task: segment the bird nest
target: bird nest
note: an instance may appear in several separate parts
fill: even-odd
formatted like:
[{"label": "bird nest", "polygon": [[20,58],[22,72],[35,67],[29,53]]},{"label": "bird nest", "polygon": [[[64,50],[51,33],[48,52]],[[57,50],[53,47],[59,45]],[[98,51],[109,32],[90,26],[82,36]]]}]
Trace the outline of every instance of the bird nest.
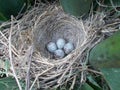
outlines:
[{"label": "bird nest", "polygon": [[[72,84],[73,85],[78,74],[79,75],[81,76],[80,81],[82,84],[85,80],[85,74],[87,67],[87,55],[91,47],[95,45],[100,39],[100,35],[97,36],[96,32],[98,32],[94,29],[101,27],[103,23],[103,17],[101,17],[101,21],[98,21],[98,18],[94,18],[92,22],[91,19],[85,21],[79,20],[76,18],[65,13],[64,12],[59,6],[50,6],[48,7],[44,5],[39,6],[41,7],[35,7],[24,15],[21,19],[17,20],[12,17],[10,22],[6,22],[1,25],[0,27],[3,31],[0,31],[0,39],[1,47],[3,47],[2,52],[5,56],[2,56],[3,63],[6,59],[9,62],[11,67],[7,69],[7,73],[8,77],[10,75],[14,76],[17,81],[19,88],[21,87],[19,81],[19,79],[25,79],[27,87],[31,89],[35,86],[39,88],[52,88],[57,87],[64,84],[71,80],[73,81]],[[54,59],[52,55],[48,52],[46,48],[46,44],[51,41],[55,41],[59,38],[63,38],[73,43],[75,47],[75,49],[69,54],[63,58],[61,59]],[[6,68],[4,64],[1,68]]]},{"label": "bird nest", "polygon": [[[75,17],[70,17],[69,15],[65,14],[61,8],[56,7],[56,8],[50,11],[45,12],[37,18],[37,19],[34,26],[33,37],[33,44],[34,52],[37,52],[37,59],[35,56],[34,63],[34,69],[31,68],[32,73],[32,76],[34,76],[36,72],[36,70],[39,75],[40,73],[39,78],[41,83],[46,83],[44,87],[49,86],[56,85],[60,85],[70,78],[74,75],[78,67],[83,61],[80,60],[81,52],[83,52],[83,48],[85,43],[86,43],[88,37],[87,35],[87,31],[83,28],[83,24],[82,21],[80,21],[74,18]],[[48,43],[51,41],[55,42],[55,41],[60,38],[63,38],[68,41],[72,42],[74,44],[75,48],[70,54],[61,59],[57,59],[57,60],[47,51],[46,47],[47,43]],[[44,74],[41,74],[42,73]]]}]

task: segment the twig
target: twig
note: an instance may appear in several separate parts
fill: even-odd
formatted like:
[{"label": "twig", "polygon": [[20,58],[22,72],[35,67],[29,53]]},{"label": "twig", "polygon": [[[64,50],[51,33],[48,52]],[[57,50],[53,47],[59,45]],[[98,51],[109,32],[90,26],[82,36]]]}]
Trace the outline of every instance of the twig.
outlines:
[{"label": "twig", "polygon": [[68,67],[68,69],[67,67],[65,71],[60,78],[57,83],[60,84],[61,82],[61,81],[70,68],[73,64],[76,59],[74,59],[73,62],[70,63]]},{"label": "twig", "polygon": [[[15,55],[19,57],[17,53],[18,53],[14,46],[11,44],[12,51]],[[0,31],[0,33],[4,39],[5,39],[8,44],[9,44],[9,41],[4,34]],[[7,46],[7,44],[4,45]],[[14,50],[13,51],[13,49],[14,49]]]},{"label": "twig", "polygon": [[[99,6],[106,7],[114,7],[112,6],[106,5],[99,2],[101,0],[96,0],[96,1]],[[115,7],[117,7],[116,5]],[[112,0],[110,0],[110,1],[111,1]]]},{"label": "twig", "polygon": [[119,5],[117,6],[115,6],[112,0],[110,0],[110,2],[112,6],[116,12],[120,12],[120,11],[119,11],[115,8],[120,7]]},{"label": "twig", "polygon": [[102,73],[91,69],[87,69],[87,71],[91,72],[102,75]]},{"label": "twig", "polygon": [[28,90],[32,90],[33,87],[38,78],[38,77],[52,69],[53,67],[50,68],[37,75],[35,79],[30,87],[30,89]]},{"label": "twig", "polygon": [[84,71],[82,71],[81,74],[81,83],[83,83],[84,79]]},{"label": "twig", "polygon": [[29,55],[28,53],[28,60],[27,58],[28,62],[28,67],[26,80],[26,90],[29,90],[30,84],[30,71],[31,63],[32,59],[33,47],[30,47],[29,52],[30,50],[30,54],[28,51]]},{"label": "twig", "polygon": [[69,65],[66,69],[65,71],[60,78],[57,83],[60,84],[61,82],[61,81],[70,68],[77,59],[79,56],[76,56],[76,57]]},{"label": "twig", "polygon": [[75,83],[76,79],[76,74],[73,79],[72,85],[71,86],[69,90],[73,90],[74,88]]},{"label": "twig", "polygon": [[11,41],[11,37],[13,22],[12,24],[13,19],[11,19],[12,21],[11,22],[11,26],[9,38],[9,54],[10,60],[11,68],[13,72],[13,74],[15,78],[19,88],[19,90],[22,90],[22,88],[16,74],[15,71],[13,63],[12,54]]}]

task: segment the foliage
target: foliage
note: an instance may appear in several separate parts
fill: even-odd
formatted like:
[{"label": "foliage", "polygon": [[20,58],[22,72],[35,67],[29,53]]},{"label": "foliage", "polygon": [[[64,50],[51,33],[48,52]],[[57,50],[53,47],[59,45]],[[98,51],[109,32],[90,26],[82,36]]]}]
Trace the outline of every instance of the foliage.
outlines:
[{"label": "foliage", "polygon": [[28,5],[29,3],[30,5],[31,0],[0,0],[0,19],[1,21],[5,21],[10,19],[11,15],[16,16],[21,13],[24,12]]},{"label": "foliage", "polygon": [[1,90],[18,90],[18,87],[16,82],[14,78],[10,77],[5,77],[7,78],[1,78],[0,81],[0,86]]},{"label": "foliage", "polygon": [[120,39],[120,31],[117,32],[112,36],[102,42],[97,45],[91,50],[89,60],[90,58],[90,64],[96,67],[101,68],[113,68],[113,67],[115,68],[119,68],[120,66],[120,54],[119,56],[120,52],[120,46],[119,48],[120,44],[120,41],[119,43]]},{"label": "foliage", "polygon": [[103,74],[104,77],[108,84],[110,88],[110,90],[118,90],[120,87],[120,80],[119,82],[120,76],[120,68],[102,68],[100,69]]},{"label": "foliage", "polygon": [[110,90],[118,90],[116,89],[120,88],[119,83],[120,85],[119,77],[120,79],[119,73],[120,75],[120,54],[119,56],[120,52],[120,41],[119,43],[120,39],[120,31],[117,32],[112,36],[102,42],[97,45],[91,50],[89,60],[90,58],[90,64],[100,70],[103,74],[103,76],[108,84],[110,88]]},{"label": "foliage", "polygon": [[92,0],[60,0],[61,6],[63,7],[64,11],[72,15],[79,17],[85,15],[89,12],[91,3],[92,3]]},{"label": "foliage", "polygon": [[85,83],[81,88],[80,90],[94,90],[89,84]]}]

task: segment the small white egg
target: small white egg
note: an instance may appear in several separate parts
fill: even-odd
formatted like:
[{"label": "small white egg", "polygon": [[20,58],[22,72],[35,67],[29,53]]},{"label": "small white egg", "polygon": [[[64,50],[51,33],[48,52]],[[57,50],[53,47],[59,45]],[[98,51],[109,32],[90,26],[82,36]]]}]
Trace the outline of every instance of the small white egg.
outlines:
[{"label": "small white egg", "polygon": [[54,53],[55,50],[57,50],[57,47],[55,43],[53,42],[49,42],[47,45],[47,50],[52,53]]},{"label": "small white egg", "polygon": [[66,42],[63,38],[59,38],[56,42],[57,47],[60,49],[62,49],[64,46]]},{"label": "small white egg", "polygon": [[64,51],[61,49],[59,49],[54,52],[55,58],[63,58],[65,55]]},{"label": "small white egg", "polygon": [[69,42],[68,43],[64,45],[64,51],[67,55],[68,54],[73,51],[71,50],[74,50],[74,46],[73,43]]}]

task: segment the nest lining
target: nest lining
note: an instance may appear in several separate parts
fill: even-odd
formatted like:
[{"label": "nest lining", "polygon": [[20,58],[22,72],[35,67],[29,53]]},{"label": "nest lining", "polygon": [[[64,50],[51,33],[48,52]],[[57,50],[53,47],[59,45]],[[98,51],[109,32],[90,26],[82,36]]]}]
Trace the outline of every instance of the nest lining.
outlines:
[{"label": "nest lining", "polygon": [[83,43],[86,38],[85,31],[83,30],[81,25],[79,21],[75,20],[75,19],[68,16],[64,14],[64,12],[60,10],[53,10],[55,11],[51,11],[49,15],[49,11],[47,14],[43,15],[45,17],[42,19],[40,18],[38,22],[38,23],[34,24],[36,25],[35,28],[36,26],[34,33],[34,38],[33,43],[34,41],[34,46],[36,49],[36,50],[40,51],[41,56],[44,57],[48,58],[52,58],[51,54],[46,50],[46,46],[48,42],[52,41],[54,42],[59,38],[63,38],[70,42],[74,43],[74,44],[76,48],[80,47],[82,43]]}]

